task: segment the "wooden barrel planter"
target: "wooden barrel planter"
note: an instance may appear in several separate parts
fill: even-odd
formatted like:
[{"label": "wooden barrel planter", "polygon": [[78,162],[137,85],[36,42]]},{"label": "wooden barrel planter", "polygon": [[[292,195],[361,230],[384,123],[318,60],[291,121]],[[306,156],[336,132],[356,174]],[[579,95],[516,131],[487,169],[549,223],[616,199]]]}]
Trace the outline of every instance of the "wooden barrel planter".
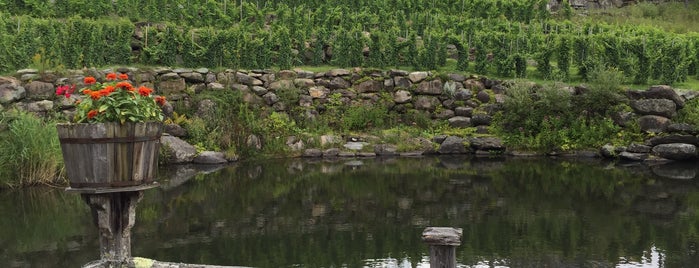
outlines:
[{"label": "wooden barrel planter", "polygon": [[158,122],[137,123],[58,124],[57,128],[66,170],[66,174],[72,188],[112,188],[136,186],[153,182],[156,176],[158,166],[159,142],[162,132],[162,124]]}]

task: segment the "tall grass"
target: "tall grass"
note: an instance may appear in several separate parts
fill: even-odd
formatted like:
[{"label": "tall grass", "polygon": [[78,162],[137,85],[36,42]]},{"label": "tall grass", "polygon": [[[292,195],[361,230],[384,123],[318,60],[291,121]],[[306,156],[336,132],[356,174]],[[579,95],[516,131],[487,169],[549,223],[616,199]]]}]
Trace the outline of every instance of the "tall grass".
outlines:
[{"label": "tall grass", "polygon": [[12,111],[0,114],[0,187],[11,187],[27,185],[55,183],[63,171],[63,161],[56,129],[54,122],[50,121],[45,121],[30,113]]},{"label": "tall grass", "polygon": [[699,2],[695,1],[690,1],[689,7],[685,7],[684,3],[678,2],[671,2],[659,4],[645,1],[635,5],[631,5],[623,8],[615,9],[590,10],[588,16],[578,18],[578,20],[589,20],[595,22],[603,21],[608,23],[624,25],[642,25],[656,27],[672,32],[678,33],[699,32]]}]

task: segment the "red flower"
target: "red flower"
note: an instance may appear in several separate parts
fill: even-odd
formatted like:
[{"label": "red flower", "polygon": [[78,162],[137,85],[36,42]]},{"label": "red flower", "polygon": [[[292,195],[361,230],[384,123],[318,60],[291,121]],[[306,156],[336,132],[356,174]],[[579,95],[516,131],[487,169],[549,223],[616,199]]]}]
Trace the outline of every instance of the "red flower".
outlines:
[{"label": "red flower", "polygon": [[83,82],[85,83],[83,84],[90,85],[96,83],[96,79],[94,77],[88,76],[89,77],[85,77]]},{"label": "red flower", "polygon": [[105,87],[103,90],[108,93],[111,93],[115,91],[115,87],[110,85],[106,86]]},{"label": "red flower", "polygon": [[140,86],[142,87],[139,87],[138,92],[140,95],[148,97],[146,96],[148,96],[152,93],[152,89],[148,88],[144,86]]},{"label": "red flower", "polygon": [[166,98],[163,96],[159,96],[155,97],[155,99],[156,103],[160,106],[164,106],[166,102]]},{"label": "red flower", "polygon": [[128,79],[128,75],[126,74],[122,74],[124,73],[120,74],[119,73],[118,78],[121,80],[126,80]]},{"label": "red flower", "polygon": [[94,110],[90,110],[87,114],[88,119],[91,119],[95,117],[98,113],[98,111],[93,109]]},{"label": "red flower", "polygon": [[110,73],[106,75],[106,80],[110,81],[115,80],[116,80],[117,76],[115,73]]}]

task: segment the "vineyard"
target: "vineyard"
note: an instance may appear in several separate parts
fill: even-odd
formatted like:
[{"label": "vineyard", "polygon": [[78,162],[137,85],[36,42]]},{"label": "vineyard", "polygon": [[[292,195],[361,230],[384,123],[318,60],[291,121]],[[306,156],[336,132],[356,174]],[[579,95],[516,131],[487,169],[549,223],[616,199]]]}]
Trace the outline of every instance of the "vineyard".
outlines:
[{"label": "vineyard", "polygon": [[[192,67],[261,69],[268,68],[288,69],[294,66],[334,65],[344,67],[408,68],[434,70],[455,61],[456,70],[501,77],[525,77],[533,75],[541,79],[569,80],[572,76],[584,78],[591,68],[600,65],[616,68],[624,72],[626,82],[639,84],[654,83],[671,84],[684,81],[691,76],[699,77],[699,33],[677,34],[650,27],[609,25],[590,22],[574,23],[569,19],[575,13],[565,1],[562,9],[554,14],[547,10],[545,0],[291,0],[284,1],[216,0],[104,0],[86,1],[0,0],[0,74],[28,67],[49,69],[95,67],[115,65],[158,65]],[[535,68],[535,72],[527,72],[527,68]]]}]

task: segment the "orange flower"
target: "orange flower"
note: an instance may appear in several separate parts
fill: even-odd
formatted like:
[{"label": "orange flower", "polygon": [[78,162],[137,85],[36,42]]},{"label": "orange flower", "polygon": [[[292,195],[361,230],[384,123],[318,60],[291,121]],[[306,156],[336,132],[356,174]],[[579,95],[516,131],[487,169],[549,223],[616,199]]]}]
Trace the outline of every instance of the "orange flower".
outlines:
[{"label": "orange flower", "polygon": [[102,90],[108,93],[111,93],[115,91],[115,87],[110,85],[106,86],[104,86],[106,87]]},{"label": "orange flower", "polygon": [[96,79],[94,77],[88,76],[89,77],[85,77],[83,82],[85,83],[83,84],[90,85],[96,83]]},{"label": "orange flower", "polygon": [[81,92],[86,95],[90,95],[91,94],[89,93],[93,91],[89,89],[85,89]]},{"label": "orange flower", "polygon": [[129,91],[133,91],[133,87],[129,82],[123,81],[122,82],[118,82],[116,85],[117,88],[121,88]]},{"label": "orange flower", "polygon": [[148,97],[146,96],[148,96],[152,93],[152,89],[148,88],[144,86],[140,86],[142,87],[139,87],[138,92],[140,95]]},{"label": "orange flower", "polygon": [[87,114],[88,119],[91,119],[95,117],[98,113],[98,111],[93,109],[94,110],[90,110]]},{"label": "orange flower", "polygon": [[163,96],[159,96],[155,97],[155,99],[156,103],[160,106],[164,106],[166,102],[166,98]]},{"label": "orange flower", "polygon": [[102,96],[102,92],[101,90],[99,91],[92,91],[89,93],[90,97],[94,100],[97,100],[101,98]]},{"label": "orange flower", "polygon": [[111,81],[116,79],[117,77],[118,76],[114,73],[110,73],[106,75],[106,80]]},{"label": "orange flower", "polygon": [[118,78],[121,80],[126,80],[128,79],[128,75],[126,74],[122,74],[124,73],[120,74],[119,73]]}]

